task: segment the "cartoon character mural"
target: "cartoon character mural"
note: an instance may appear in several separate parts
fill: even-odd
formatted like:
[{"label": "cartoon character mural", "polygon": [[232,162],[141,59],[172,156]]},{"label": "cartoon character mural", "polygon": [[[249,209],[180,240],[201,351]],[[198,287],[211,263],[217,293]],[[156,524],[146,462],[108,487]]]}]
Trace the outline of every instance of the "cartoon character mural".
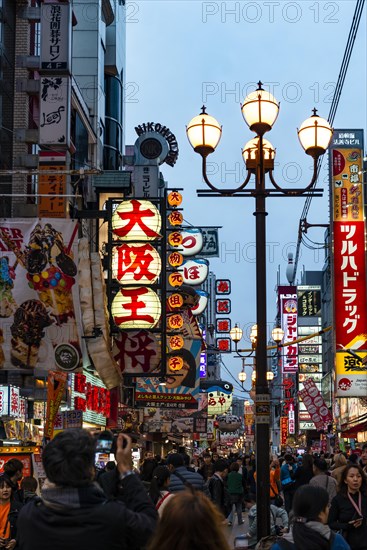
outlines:
[{"label": "cartoon character mural", "polygon": [[208,415],[221,415],[227,412],[231,406],[232,402],[233,392],[233,385],[228,382],[220,380],[216,380],[212,381],[201,381],[201,391],[206,392],[208,399]]}]

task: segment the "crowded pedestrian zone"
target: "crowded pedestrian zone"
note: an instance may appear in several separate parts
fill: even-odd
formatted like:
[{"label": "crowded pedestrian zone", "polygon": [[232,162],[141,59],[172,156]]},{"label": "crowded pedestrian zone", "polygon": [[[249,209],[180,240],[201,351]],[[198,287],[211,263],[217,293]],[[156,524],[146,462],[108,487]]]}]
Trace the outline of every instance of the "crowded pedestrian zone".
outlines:
[{"label": "crowded pedestrian zone", "polygon": [[207,451],[197,458],[185,451],[168,453],[164,458],[146,450],[138,465],[133,462],[131,437],[122,433],[114,438],[114,460],[109,461],[103,469],[95,465],[96,450],[102,438],[114,437],[111,432],[96,436],[85,430],[75,429],[60,432],[45,446],[42,457],[46,478],[40,487],[35,477],[23,477],[23,463],[15,458],[8,460],[0,479],[0,548],[26,550],[227,550],[241,548],[263,550],[367,550],[367,443],[347,452],[329,453],[314,453],[309,449],[272,456],[269,466],[270,535],[257,540],[257,516],[262,503],[256,500],[256,454],[230,453],[226,456]]}]

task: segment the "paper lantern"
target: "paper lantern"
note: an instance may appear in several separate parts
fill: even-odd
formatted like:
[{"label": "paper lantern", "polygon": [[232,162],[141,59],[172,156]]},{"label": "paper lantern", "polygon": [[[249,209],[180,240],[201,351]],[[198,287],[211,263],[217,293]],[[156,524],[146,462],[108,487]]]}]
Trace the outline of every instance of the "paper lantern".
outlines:
[{"label": "paper lantern", "polygon": [[161,311],[161,304],[158,295],[151,289],[147,287],[124,287],[119,290],[114,299],[111,306],[111,313],[114,323],[121,329],[134,329],[143,328],[147,329],[155,327],[160,319]]},{"label": "paper lantern", "polygon": [[182,285],[183,283],[183,277],[181,273],[177,272],[174,272],[169,274],[168,281],[171,287],[178,287]]},{"label": "paper lantern", "polygon": [[154,284],[157,280],[161,271],[161,259],[157,250],[150,243],[125,243],[120,246],[114,248],[112,256],[112,277],[122,284],[132,284],[136,283],[147,284]]},{"label": "paper lantern", "polygon": [[168,263],[173,267],[177,267],[181,266],[184,260],[182,254],[181,254],[178,252],[173,252],[169,254],[168,259]]},{"label": "paper lantern", "polygon": [[118,206],[112,216],[112,230],[114,234],[119,240],[128,241],[151,241],[161,238],[160,232],[161,228],[161,216],[157,208],[150,201],[133,199],[132,200],[122,201]]},{"label": "paper lantern", "polygon": [[175,294],[171,294],[167,299],[168,305],[169,303],[170,308],[177,309],[181,308],[183,305],[184,301],[183,297],[179,294],[177,293],[173,293]]},{"label": "paper lantern", "polygon": [[170,225],[175,226],[181,226],[184,220],[183,215],[181,212],[177,211],[174,211],[169,214],[168,219]]},{"label": "paper lantern", "polygon": [[178,330],[182,328],[184,324],[184,320],[181,314],[174,314],[170,315],[167,319],[167,323],[168,327],[172,330]]},{"label": "paper lantern", "polygon": [[172,350],[178,350],[183,348],[184,344],[184,340],[182,336],[178,335],[174,335],[169,338],[169,345]]},{"label": "paper lantern", "polygon": [[167,201],[170,207],[171,206],[176,207],[181,205],[183,198],[181,194],[177,191],[173,191],[169,193],[167,197]]},{"label": "paper lantern", "polygon": [[183,256],[193,256],[201,252],[204,244],[203,234],[200,228],[194,228],[190,227],[185,229],[181,231],[182,241],[180,249]]},{"label": "paper lantern", "polygon": [[170,246],[174,247],[178,247],[181,245],[182,241],[182,237],[181,233],[176,231],[177,232],[173,232],[168,235],[168,242]]},{"label": "paper lantern", "polygon": [[168,366],[169,370],[174,371],[178,371],[182,369],[183,367],[184,362],[182,357],[177,356],[173,356],[168,358]]}]

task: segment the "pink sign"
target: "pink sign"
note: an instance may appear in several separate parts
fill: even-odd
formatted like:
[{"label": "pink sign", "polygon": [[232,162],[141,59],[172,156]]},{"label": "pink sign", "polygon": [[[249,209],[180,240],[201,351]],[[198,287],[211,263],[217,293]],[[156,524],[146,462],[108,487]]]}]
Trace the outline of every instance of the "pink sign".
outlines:
[{"label": "pink sign", "polygon": [[307,379],[304,383],[304,389],[298,392],[299,397],[303,400],[307,410],[318,431],[325,429],[332,421],[332,415],[327,407],[323,398],[315,383],[312,379]]}]

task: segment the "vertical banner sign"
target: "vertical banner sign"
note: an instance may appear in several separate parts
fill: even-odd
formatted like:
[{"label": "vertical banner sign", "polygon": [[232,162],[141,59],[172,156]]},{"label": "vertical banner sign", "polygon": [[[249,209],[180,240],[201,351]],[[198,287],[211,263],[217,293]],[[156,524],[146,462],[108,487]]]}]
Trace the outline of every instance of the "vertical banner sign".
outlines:
[{"label": "vertical banner sign", "polygon": [[71,22],[71,6],[66,2],[62,4],[49,4],[43,3],[41,6],[41,45],[40,68],[43,72],[49,71],[54,72],[70,73],[71,69],[71,35],[72,31]]},{"label": "vertical banner sign", "polygon": [[326,429],[328,425],[332,422],[332,415],[327,407],[323,398],[315,383],[312,379],[308,379],[304,384],[304,389],[298,392],[298,396],[302,399],[306,407],[317,430],[321,430]]},{"label": "vertical banner sign", "polygon": [[38,216],[41,218],[45,217],[50,218],[67,218],[66,205],[66,200],[64,196],[66,193],[66,176],[64,172],[66,171],[66,155],[62,152],[58,153],[39,151],[39,168],[38,191],[40,195],[38,205]]},{"label": "vertical banner sign", "polygon": [[[334,130],[330,156],[332,180],[333,234],[334,295],[336,358],[336,396],[341,397],[365,397],[367,393],[367,366],[361,363],[367,349],[367,313],[365,249],[364,195],[363,190],[363,130]],[[360,358],[341,349],[352,349]]]},{"label": "vertical banner sign", "polygon": [[40,111],[39,140],[40,145],[54,146],[58,148],[64,149],[70,146],[70,116],[71,94],[71,80],[69,76],[41,76]]},{"label": "vertical banner sign", "polygon": [[50,371],[48,375],[47,386],[47,401],[46,418],[44,430],[44,435],[46,439],[53,439],[54,423],[61,401],[66,386],[67,378],[67,373],[61,372]]},{"label": "vertical banner sign", "polygon": [[288,430],[288,418],[286,417],[281,417],[280,419],[281,437],[280,436],[281,441],[281,445],[285,445],[287,444]]},{"label": "vertical banner sign", "polygon": [[[287,343],[297,340],[297,327],[298,313],[297,288],[293,286],[278,286],[281,321],[281,326],[284,331],[284,342]],[[282,369],[284,373],[296,373],[298,369],[298,347],[297,342],[284,347],[283,362]]]}]

